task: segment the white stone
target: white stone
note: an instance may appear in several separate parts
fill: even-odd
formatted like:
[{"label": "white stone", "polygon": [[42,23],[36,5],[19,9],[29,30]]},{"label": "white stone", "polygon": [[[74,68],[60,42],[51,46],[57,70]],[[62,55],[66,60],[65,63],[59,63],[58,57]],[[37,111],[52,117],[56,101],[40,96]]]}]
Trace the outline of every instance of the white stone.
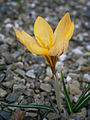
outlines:
[{"label": "white stone", "polygon": [[31,78],[35,78],[35,76],[34,71],[30,70],[26,72],[26,76]]},{"label": "white stone", "polygon": [[12,24],[8,23],[7,25],[6,23],[6,28],[12,28],[14,26]]},{"label": "white stone", "polygon": [[86,73],[85,75],[84,73],[84,79],[85,81],[90,83],[90,75]]},{"label": "white stone", "polygon": [[71,83],[69,82],[73,79],[68,75],[66,79],[67,83]]},{"label": "white stone", "polygon": [[64,54],[60,56],[59,59],[59,60],[63,62],[64,61],[65,61],[67,56],[65,55],[67,54]]}]

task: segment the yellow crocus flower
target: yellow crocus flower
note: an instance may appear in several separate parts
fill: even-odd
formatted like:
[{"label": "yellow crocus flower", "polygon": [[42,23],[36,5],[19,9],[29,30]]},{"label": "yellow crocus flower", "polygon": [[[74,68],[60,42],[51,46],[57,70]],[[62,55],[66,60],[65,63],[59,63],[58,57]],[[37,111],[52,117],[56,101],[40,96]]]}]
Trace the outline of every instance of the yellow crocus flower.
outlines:
[{"label": "yellow crocus flower", "polygon": [[69,41],[71,38],[73,34],[74,30],[74,25],[73,21],[71,21],[69,12],[67,12],[60,21],[57,26],[54,32],[53,31],[51,27],[42,17],[38,16],[35,22],[34,27],[34,33],[36,40],[24,31],[25,30],[20,31],[15,28],[14,29],[14,30],[16,34],[17,39],[25,46],[26,46],[29,51],[34,54],[38,54],[43,56],[48,62],[49,63],[54,74],[55,74],[55,66],[58,55],[59,56],[65,52],[68,46],[69,42]]}]

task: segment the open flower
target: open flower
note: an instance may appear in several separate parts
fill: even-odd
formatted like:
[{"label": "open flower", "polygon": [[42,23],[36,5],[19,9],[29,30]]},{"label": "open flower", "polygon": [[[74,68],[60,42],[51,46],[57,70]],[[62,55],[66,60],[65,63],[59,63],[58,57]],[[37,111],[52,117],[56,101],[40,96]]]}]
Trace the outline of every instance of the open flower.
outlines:
[{"label": "open flower", "polygon": [[53,31],[49,24],[41,17],[40,16],[38,17],[37,18],[34,25],[34,34],[36,39],[35,39],[25,32],[24,30],[20,31],[15,28],[14,29],[14,30],[16,34],[17,39],[25,46],[26,46],[29,51],[34,54],[38,54],[43,56],[48,62],[49,63],[54,74],[55,74],[55,66],[58,55],[59,56],[65,52],[68,46],[69,42],[69,41],[71,38],[73,34],[74,30],[74,25],[73,21],[71,21],[69,12],[67,12],[60,21],[57,26],[53,34]]}]

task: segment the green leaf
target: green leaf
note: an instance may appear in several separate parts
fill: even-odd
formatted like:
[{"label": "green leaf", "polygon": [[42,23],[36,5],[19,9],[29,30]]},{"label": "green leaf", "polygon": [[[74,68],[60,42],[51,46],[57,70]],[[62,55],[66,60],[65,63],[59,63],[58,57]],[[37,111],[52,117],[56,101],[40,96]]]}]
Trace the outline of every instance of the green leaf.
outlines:
[{"label": "green leaf", "polygon": [[90,90],[90,83],[87,88],[85,90],[81,95],[79,99],[73,107],[73,111],[76,112],[88,101],[89,98],[90,100],[90,93],[87,92]]},{"label": "green leaf", "polygon": [[82,108],[87,101],[90,100],[90,93],[88,93],[81,102],[79,105],[78,103],[78,105],[74,110],[74,112],[76,112],[81,108]]},{"label": "green leaf", "polygon": [[61,70],[61,75],[63,86],[64,91],[67,104],[69,111],[69,113],[72,113],[73,111],[72,107],[72,103],[69,96],[68,91],[67,91],[64,79],[64,76]]},{"label": "green leaf", "polygon": [[85,104],[85,100],[87,103],[88,96],[90,96],[90,92],[89,94],[87,94],[90,89],[90,83],[87,88],[85,90],[81,95],[77,102],[76,103],[73,107],[73,111],[75,112],[78,111],[79,108]]},{"label": "green leaf", "polygon": [[55,112],[55,109],[51,107],[45,105],[33,104],[32,103],[27,105],[23,105],[19,104],[21,105],[16,104],[18,105],[14,104],[10,104],[4,103],[0,103],[0,107],[11,107],[24,108],[22,109],[27,108],[35,108],[40,110],[41,109],[51,112]]}]

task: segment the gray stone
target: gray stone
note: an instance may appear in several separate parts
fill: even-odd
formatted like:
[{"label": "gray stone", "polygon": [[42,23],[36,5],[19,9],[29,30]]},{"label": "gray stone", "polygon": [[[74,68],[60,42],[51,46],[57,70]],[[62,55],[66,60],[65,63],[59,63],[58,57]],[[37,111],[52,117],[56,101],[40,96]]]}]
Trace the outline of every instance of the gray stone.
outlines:
[{"label": "gray stone", "polygon": [[4,80],[5,76],[5,74],[3,73],[1,74],[0,75],[0,82],[2,82]]},{"label": "gray stone", "polygon": [[72,80],[72,84],[77,87],[80,88],[80,83],[76,80]]},{"label": "gray stone", "polygon": [[88,116],[90,119],[90,109],[88,109]]},{"label": "gray stone", "polygon": [[5,97],[7,95],[7,91],[2,89],[1,87],[0,90],[0,97]]},{"label": "gray stone", "polygon": [[22,93],[23,94],[25,90],[26,86],[25,86],[22,84],[14,84],[13,87],[13,91],[15,92]]},{"label": "gray stone", "polygon": [[28,96],[33,96],[34,94],[34,93],[33,89],[28,89],[24,91],[24,94]]},{"label": "gray stone", "polygon": [[35,78],[35,75],[33,71],[31,70],[30,70],[26,72],[26,76],[31,78]]},{"label": "gray stone", "polygon": [[21,94],[15,93],[9,93],[7,97],[6,98],[7,101],[9,102],[13,102],[17,101],[20,95]]},{"label": "gray stone", "polygon": [[2,83],[3,86],[8,88],[12,88],[12,87],[14,83],[14,81],[13,80],[9,80],[11,81],[3,82]]},{"label": "gray stone", "polygon": [[22,70],[18,68],[15,70],[15,72],[23,77],[25,76],[25,72]]},{"label": "gray stone", "polygon": [[70,94],[74,95],[81,94],[81,90],[80,90],[78,86],[77,88],[77,86],[73,84],[69,84],[69,88]]},{"label": "gray stone", "polygon": [[41,82],[40,89],[46,91],[47,92],[51,92],[51,85],[42,83]]},{"label": "gray stone", "polygon": [[83,54],[82,50],[78,47],[74,49],[73,48],[72,53],[73,53],[77,55],[78,56],[82,56]]},{"label": "gray stone", "polygon": [[0,116],[2,116],[4,120],[9,120],[9,119],[11,115],[11,113],[6,111],[1,111],[0,109]]},{"label": "gray stone", "polygon": [[50,79],[51,77],[52,79],[53,73],[52,75],[52,71],[50,67],[47,67],[46,72]]},{"label": "gray stone", "polygon": [[82,57],[81,57],[76,61],[79,65],[83,65],[87,63],[87,60]]}]

